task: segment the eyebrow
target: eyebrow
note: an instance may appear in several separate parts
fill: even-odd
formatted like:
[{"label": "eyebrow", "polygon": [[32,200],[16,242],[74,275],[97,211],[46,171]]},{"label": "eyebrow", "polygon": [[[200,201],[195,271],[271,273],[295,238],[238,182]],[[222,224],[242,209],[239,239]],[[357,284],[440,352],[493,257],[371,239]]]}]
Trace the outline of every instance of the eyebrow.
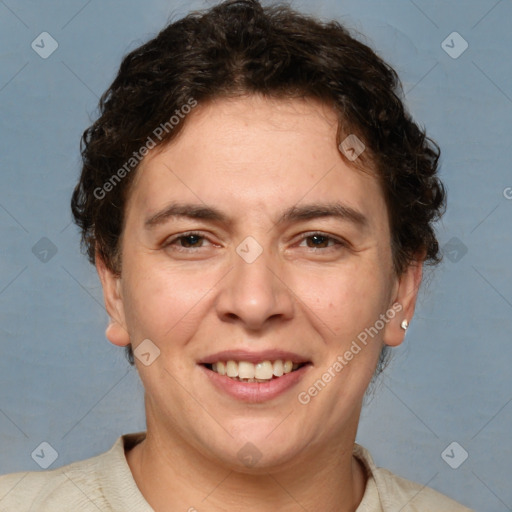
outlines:
[{"label": "eyebrow", "polygon": [[[368,227],[368,219],[363,213],[351,207],[338,203],[316,203],[290,207],[284,211],[278,219],[277,224],[283,224],[319,218],[329,217],[349,221],[361,228]],[[193,204],[171,203],[162,210],[149,217],[145,222],[146,229],[151,229],[166,222],[171,219],[180,218],[187,218],[197,220],[206,220],[230,225],[233,221],[223,212],[215,208],[198,204]]]}]

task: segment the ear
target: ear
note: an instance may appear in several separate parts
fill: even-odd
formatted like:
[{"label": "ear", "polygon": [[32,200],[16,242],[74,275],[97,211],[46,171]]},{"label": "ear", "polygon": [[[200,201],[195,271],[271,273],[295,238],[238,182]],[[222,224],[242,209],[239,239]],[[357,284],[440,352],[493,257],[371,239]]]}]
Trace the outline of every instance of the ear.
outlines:
[{"label": "ear", "polygon": [[406,331],[401,325],[405,319],[409,325],[414,314],[418,292],[422,281],[423,265],[423,259],[419,259],[413,261],[403,273],[397,279],[392,301],[392,308],[396,313],[393,319],[386,325],[383,340],[386,345],[395,347],[400,345],[404,341]]},{"label": "ear", "polygon": [[121,277],[113,273],[106,265],[98,251],[96,251],[95,258],[96,268],[102,285],[105,305],[110,321],[106,331],[106,338],[113,344],[119,346],[126,346],[130,344],[130,340],[126,326],[123,299],[121,291]]}]

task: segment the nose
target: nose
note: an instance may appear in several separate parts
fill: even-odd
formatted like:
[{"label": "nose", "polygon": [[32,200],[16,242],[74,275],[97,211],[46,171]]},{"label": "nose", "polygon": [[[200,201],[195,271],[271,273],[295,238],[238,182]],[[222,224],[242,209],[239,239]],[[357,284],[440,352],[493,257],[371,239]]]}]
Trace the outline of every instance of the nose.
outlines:
[{"label": "nose", "polygon": [[216,305],[218,314],[222,321],[241,324],[248,330],[261,330],[276,322],[289,320],[293,317],[295,304],[293,292],[285,282],[284,275],[277,260],[268,250],[264,250],[256,260],[251,262],[246,261],[235,252],[233,256],[233,268],[222,281]]}]

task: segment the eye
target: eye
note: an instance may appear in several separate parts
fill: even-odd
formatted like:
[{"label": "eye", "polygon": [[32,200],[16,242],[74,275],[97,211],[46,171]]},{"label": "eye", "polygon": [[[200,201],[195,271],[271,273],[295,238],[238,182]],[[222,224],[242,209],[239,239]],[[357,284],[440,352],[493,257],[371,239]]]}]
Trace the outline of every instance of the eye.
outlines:
[{"label": "eye", "polygon": [[201,233],[195,232],[188,232],[173,237],[164,243],[164,247],[172,247],[177,250],[181,250],[198,249],[203,247],[203,242],[207,239]]},{"label": "eye", "polygon": [[303,237],[301,243],[306,242],[308,248],[315,249],[324,249],[346,247],[347,245],[346,243],[336,238],[326,234],[319,232],[312,233],[306,233]]}]

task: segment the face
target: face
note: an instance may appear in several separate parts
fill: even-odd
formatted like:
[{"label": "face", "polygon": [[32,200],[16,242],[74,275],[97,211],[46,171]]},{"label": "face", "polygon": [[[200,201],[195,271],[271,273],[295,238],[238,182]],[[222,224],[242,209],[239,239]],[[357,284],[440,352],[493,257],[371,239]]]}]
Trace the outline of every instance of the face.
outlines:
[{"label": "face", "polygon": [[138,369],[145,388],[148,430],[161,438],[179,439],[181,446],[232,466],[242,466],[245,450],[254,450],[262,468],[285,464],[331,451],[345,439],[355,435],[362,400],[384,344],[398,345],[403,338],[400,321],[411,318],[422,267],[411,267],[399,278],[393,271],[388,214],[380,185],[372,173],[364,173],[344,163],[336,142],[336,114],[313,100],[275,100],[247,97],[199,105],[188,118],[181,135],[161,150],[149,154],[141,164],[128,201],[122,243],[122,273],[118,279],[99,262],[98,267],[112,324],[109,338],[117,345],[133,344]]}]

